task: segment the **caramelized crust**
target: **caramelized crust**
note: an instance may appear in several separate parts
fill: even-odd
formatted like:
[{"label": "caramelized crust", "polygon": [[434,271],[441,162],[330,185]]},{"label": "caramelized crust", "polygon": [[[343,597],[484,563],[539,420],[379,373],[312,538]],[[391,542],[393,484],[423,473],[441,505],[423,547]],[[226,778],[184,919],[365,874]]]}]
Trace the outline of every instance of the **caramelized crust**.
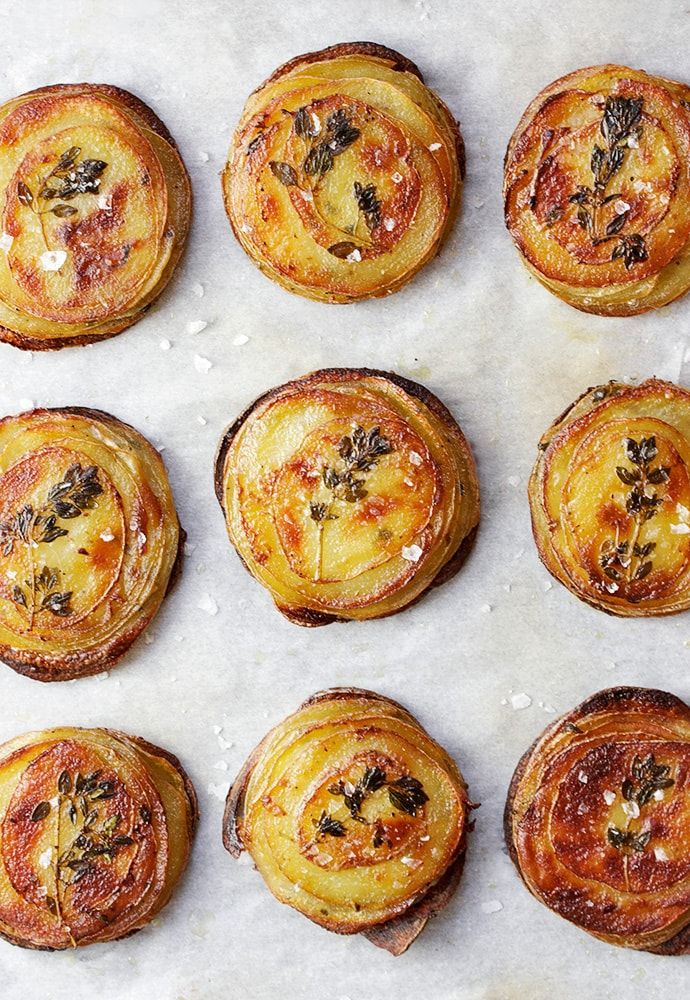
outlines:
[{"label": "caramelized crust", "polygon": [[464,780],[454,763],[401,705],[372,692],[351,688],[335,688],[315,695],[268,734],[253,752],[229,792],[224,819],[224,845],[234,858],[247,849],[272,893],[320,925],[341,934],[364,933],[375,944],[398,956],[413,942],[431,916],[445,906],[458,883],[463,863],[470,805]]},{"label": "caramelized crust", "polygon": [[652,689],[621,687],[600,692],[551,725],[524,755],[513,777],[505,809],[505,836],[513,861],[530,891],[549,908],[600,939],[616,945],[663,954],[687,954],[690,950],[690,707],[672,695]]},{"label": "caramelized crust", "polygon": [[614,382],[590,389],[549,428],[542,438],[529,486],[533,531],[539,554],[547,569],[575,595],[598,609],[622,616],[668,615],[690,607],[690,392],[671,383],[650,379],[637,386]]},{"label": "caramelized crust", "polygon": [[346,43],[297,57],[281,67],[250,96],[234,135],[223,175],[223,189],[227,214],[239,243],[264,272],[287,289],[317,300],[343,302],[387,294],[400,288],[436,253],[448,232],[458,209],[464,164],[464,150],[458,127],[445,105],[425,86],[419,69],[398,53],[372,43]]},{"label": "caramelized crust", "polygon": [[0,339],[30,350],[52,349],[86,343],[109,337],[135,322],[168,283],[185,244],[191,209],[191,192],[187,174],[171,135],[149,108],[128,92],[105,85],[79,84],[47,87],[20,96],[0,107],[0,190],[5,191],[0,256]]},{"label": "caramelized crust", "polygon": [[0,935],[15,945],[42,950],[59,950],[123,938],[147,925],[166,904],[187,862],[199,813],[194,788],[175,756],[143,740],[110,730],[64,727],[20,736],[0,747]]},{"label": "caramelized crust", "polygon": [[506,224],[529,270],[544,285],[568,303],[586,312],[619,316],[634,315],[662,306],[688,291],[690,281],[690,87],[621,66],[607,65],[578,70],[546,87],[528,107],[510,141],[505,160],[504,192]]},{"label": "caramelized crust", "polygon": [[457,571],[474,535],[479,520],[479,490],[473,458],[462,432],[442,403],[422,387],[390,373],[365,369],[333,369],[318,371],[270,391],[255,402],[225,433],[216,459],[216,492],[225,515],[229,537],[249,571],[269,590],[279,610],[298,625],[321,625],[337,620],[375,618],[398,611]]},{"label": "caramelized crust", "polygon": [[177,571],[183,540],[165,468],[158,452],[134,428],[101,411],[69,408],[36,410],[0,420],[0,659],[18,671],[40,681],[67,680],[108,669],[123,655],[155,615]]}]

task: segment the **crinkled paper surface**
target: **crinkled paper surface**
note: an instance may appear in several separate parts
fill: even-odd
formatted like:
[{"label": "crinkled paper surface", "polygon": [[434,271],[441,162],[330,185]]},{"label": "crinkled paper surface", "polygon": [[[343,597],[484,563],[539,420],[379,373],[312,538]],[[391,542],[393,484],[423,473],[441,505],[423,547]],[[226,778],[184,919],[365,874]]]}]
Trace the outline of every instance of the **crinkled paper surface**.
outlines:
[{"label": "crinkled paper surface", "polygon": [[[163,450],[190,545],[183,576],[148,634],[109,676],[50,686],[0,671],[0,739],[54,724],[108,725],[143,736],[178,753],[200,792],[202,819],[190,869],[168,909],[146,930],[127,941],[55,955],[25,952],[0,942],[0,990],[11,1000],[393,1000],[590,1000],[685,996],[690,958],[661,958],[613,948],[589,937],[540,906],[521,885],[502,845],[501,817],[506,788],[518,757],[547,723],[597,689],[623,683],[658,686],[690,698],[690,613],[666,620],[615,620],[581,604],[547,576],[532,544],[525,489],[539,434],[583,388],[613,378],[660,376],[689,384],[690,297],[649,316],[617,320],[580,314],[550,295],[525,273],[503,226],[500,195],[502,158],[509,135],[528,101],[549,81],[580,66],[612,60],[687,81],[690,11],[674,0],[581,0],[577,3],[505,0],[349,0],[238,0],[90,0],[5,2],[0,7],[0,100],[48,83],[88,80],[130,88],[154,108],[177,138],[193,179],[196,209],[188,254],[159,304],[135,327],[102,345],[32,356],[0,344],[0,413],[63,403],[100,407],[134,424]],[[212,487],[213,453],[223,428],[261,391],[314,368],[337,365],[384,367],[425,383],[452,409],[473,445],[481,474],[483,517],[477,544],[462,573],[408,612],[383,621],[304,631],[282,619],[230,550]],[[339,307],[307,302],[274,286],[249,262],[232,237],[221,203],[219,177],[231,130],[248,93],[287,58],[333,43],[363,39],[386,43],[412,58],[460,120],[467,146],[468,174],[460,223],[440,257],[400,293],[382,301]],[[404,957],[394,959],[362,939],[331,935],[274,901],[249,863],[234,863],[220,845],[222,802],[230,779],[263,733],[316,689],[343,684],[372,687],[403,702],[457,759],[480,806],[460,892]]]}]

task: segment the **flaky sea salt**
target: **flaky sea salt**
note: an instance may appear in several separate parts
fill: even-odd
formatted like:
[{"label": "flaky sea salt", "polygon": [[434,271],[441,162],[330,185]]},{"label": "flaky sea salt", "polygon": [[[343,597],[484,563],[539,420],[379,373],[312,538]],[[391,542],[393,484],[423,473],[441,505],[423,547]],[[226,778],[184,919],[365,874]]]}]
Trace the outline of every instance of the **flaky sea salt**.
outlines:
[{"label": "flaky sea salt", "polygon": [[670,529],[671,533],[676,534],[686,534],[690,533],[690,525],[683,523],[679,523],[677,524],[671,524]]},{"label": "flaky sea salt", "polygon": [[3,231],[0,237],[0,249],[6,252],[10,250],[13,243],[14,239],[11,235]]},{"label": "flaky sea salt", "polygon": [[238,334],[234,337],[232,342],[233,346],[243,346],[249,342],[249,337],[244,334]]},{"label": "flaky sea salt", "polygon": [[110,542],[114,540],[115,536],[110,529],[107,529],[100,534],[101,540],[105,542]]},{"label": "flaky sea salt", "polygon": [[616,793],[611,790],[605,790],[603,793],[603,797],[606,804],[610,806],[615,802],[616,798]]},{"label": "flaky sea salt", "polygon": [[347,255],[346,259],[350,262],[361,262],[362,258],[361,253],[356,247],[351,253]]},{"label": "flaky sea salt", "polygon": [[530,696],[523,692],[512,695],[510,699],[513,709],[520,710],[527,708],[532,704],[532,700]]},{"label": "flaky sea salt", "polygon": [[409,546],[403,546],[401,552],[402,558],[408,561],[416,563],[421,558],[423,551],[421,547],[415,543]]},{"label": "flaky sea salt", "polygon": [[198,602],[197,607],[203,611],[214,617],[218,612],[218,604],[212,596],[204,593]]},{"label": "flaky sea salt", "polygon": [[208,324],[206,321],[200,320],[192,320],[187,325],[187,332],[190,334],[195,335],[200,333],[207,328]]},{"label": "flaky sea salt", "polygon": [[39,258],[40,267],[45,271],[51,272],[58,271],[64,264],[67,258],[67,253],[62,250],[45,251]]},{"label": "flaky sea salt", "polygon": [[213,365],[211,361],[207,358],[196,354],[194,357],[194,366],[197,371],[203,373],[209,372]]},{"label": "flaky sea salt", "polygon": [[503,904],[498,900],[489,900],[482,902],[481,907],[482,911],[487,914],[497,913],[503,909]]}]

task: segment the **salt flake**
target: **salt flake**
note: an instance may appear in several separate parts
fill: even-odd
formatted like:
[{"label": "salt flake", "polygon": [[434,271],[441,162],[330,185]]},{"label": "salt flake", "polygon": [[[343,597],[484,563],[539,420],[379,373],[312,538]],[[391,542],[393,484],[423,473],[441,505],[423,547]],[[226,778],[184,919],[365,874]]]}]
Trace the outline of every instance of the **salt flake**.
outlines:
[{"label": "salt flake", "polygon": [[409,546],[403,546],[401,552],[402,558],[408,561],[416,563],[421,558],[423,551],[421,547],[415,543]]},{"label": "salt flake", "polygon": [[67,253],[62,250],[45,251],[39,258],[40,265],[43,270],[49,272],[58,271],[64,264],[67,258]]}]

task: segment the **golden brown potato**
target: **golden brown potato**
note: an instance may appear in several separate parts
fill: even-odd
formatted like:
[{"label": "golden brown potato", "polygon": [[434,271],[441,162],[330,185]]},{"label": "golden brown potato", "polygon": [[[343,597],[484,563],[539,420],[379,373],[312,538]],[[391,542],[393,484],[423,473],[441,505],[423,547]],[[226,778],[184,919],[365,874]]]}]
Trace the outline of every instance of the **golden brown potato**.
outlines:
[{"label": "golden brown potato", "polygon": [[0,935],[15,945],[42,950],[58,950],[122,938],[147,925],[168,901],[187,863],[198,814],[195,790],[176,757],[141,739],[109,730],[63,727],[19,736],[0,747]]},{"label": "golden brown potato", "polygon": [[479,518],[479,489],[473,457],[461,430],[443,404],[425,388],[391,373],[362,369],[329,369],[318,371],[272,390],[258,399],[225,433],[216,459],[216,492],[225,515],[229,537],[250,573],[269,590],[279,610],[296,624],[315,626],[341,620],[375,618],[394,613],[419,598],[431,586],[445,581],[457,571],[474,537]]},{"label": "golden brown potato", "polygon": [[19,672],[41,681],[66,680],[106,670],[123,655],[156,614],[179,565],[183,540],[166,471],[159,453],[134,428],[101,411],[78,408],[36,410],[0,420],[0,659]]},{"label": "golden brown potato", "polygon": [[621,616],[644,616],[670,614],[690,608],[690,392],[671,383],[652,379],[635,386],[614,382],[587,390],[543,435],[529,485],[533,531],[539,554],[547,569],[576,596],[599,609]]},{"label": "golden brown potato", "polygon": [[398,53],[373,43],[345,43],[298,57],[280,68],[250,96],[234,134],[222,180],[226,211],[238,241],[262,271],[285,288],[316,300],[344,302],[392,293],[408,281],[439,249],[457,214],[464,168],[464,149],[458,126],[444,103],[425,86],[419,68]]},{"label": "golden brown potato", "polygon": [[341,934],[364,933],[373,943],[397,955],[405,951],[434,914],[445,905],[456,888],[462,869],[470,809],[465,782],[453,761],[402,706],[376,693],[353,688],[336,688],[316,694],[268,734],[251,755],[229,792],[224,819],[224,845],[234,858],[247,850],[272,893],[321,926]]},{"label": "golden brown potato", "polygon": [[54,349],[93,342],[116,334],[138,320],[169,281],[183,249],[190,221],[191,193],[188,176],[174,141],[163,124],[146,105],[128,92],[106,85],[78,84],[46,87],[17,97],[0,107],[0,188],[4,204],[0,242],[0,339],[29,350]]},{"label": "golden brown potato", "polygon": [[542,284],[566,302],[585,312],[619,316],[635,315],[664,305],[685,293],[690,286],[690,87],[621,66],[605,65],[578,70],[549,85],[528,106],[509,143],[505,164],[504,191],[506,224],[529,270]]},{"label": "golden brown potato", "polygon": [[505,837],[511,856],[527,887],[541,902],[585,931],[611,944],[663,954],[687,954],[690,946],[690,707],[664,691],[620,686],[600,692],[549,726],[522,758],[512,779],[505,811]]}]

